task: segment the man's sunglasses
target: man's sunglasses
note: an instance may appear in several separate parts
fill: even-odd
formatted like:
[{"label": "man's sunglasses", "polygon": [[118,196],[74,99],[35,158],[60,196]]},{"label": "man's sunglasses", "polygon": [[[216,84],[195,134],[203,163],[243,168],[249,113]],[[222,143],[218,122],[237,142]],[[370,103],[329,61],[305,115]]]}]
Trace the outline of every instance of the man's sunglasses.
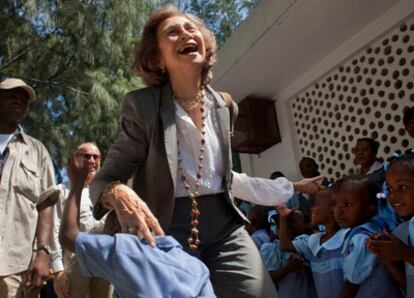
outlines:
[{"label": "man's sunglasses", "polygon": [[88,160],[92,159],[93,158],[95,160],[100,160],[101,158],[102,157],[98,154],[89,154],[83,153],[85,154],[79,153],[78,152],[77,156],[81,156]]}]

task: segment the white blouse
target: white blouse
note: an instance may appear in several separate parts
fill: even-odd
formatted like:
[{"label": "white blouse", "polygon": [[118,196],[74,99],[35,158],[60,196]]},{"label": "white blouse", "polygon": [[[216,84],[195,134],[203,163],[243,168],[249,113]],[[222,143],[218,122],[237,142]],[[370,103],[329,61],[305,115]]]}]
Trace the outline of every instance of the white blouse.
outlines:
[{"label": "white blouse", "polygon": [[[182,161],[183,173],[178,168],[177,173],[176,197],[186,197],[188,194],[180,178],[181,174],[185,175],[187,182],[193,191],[196,180],[196,176],[198,168],[201,144],[201,134],[195,125],[191,118],[179,104],[175,102],[175,108],[178,144],[178,148]],[[284,203],[292,197],[294,192],[293,184],[283,177],[274,180],[263,178],[253,178],[243,174],[232,172],[233,176],[232,189],[233,195],[238,198],[255,204],[272,206]],[[213,124],[211,113],[213,105],[212,101],[205,97],[204,109],[205,111],[205,150],[203,156],[203,168],[201,173],[200,186],[198,190],[199,195],[206,195],[219,193],[224,191],[223,182],[224,171],[223,164],[223,156],[219,146],[219,139]]]}]

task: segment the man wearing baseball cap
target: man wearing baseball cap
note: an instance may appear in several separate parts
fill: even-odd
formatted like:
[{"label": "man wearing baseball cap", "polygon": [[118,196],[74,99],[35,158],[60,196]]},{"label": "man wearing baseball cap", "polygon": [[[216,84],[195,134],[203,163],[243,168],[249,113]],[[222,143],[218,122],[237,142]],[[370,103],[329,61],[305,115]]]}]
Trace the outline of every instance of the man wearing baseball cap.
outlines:
[{"label": "man wearing baseball cap", "polygon": [[26,134],[20,124],[26,117],[30,102],[35,100],[36,92],[22,80],[14,78],[9,78],[0,82],[0,261],[0,298],[17,297],[36,297],[39,290],[49,276],[50,248],[50,239],[53,227],[53,206],[56,189],[54,182],[54,171],[51,159],[48,152],[41,142]]}]

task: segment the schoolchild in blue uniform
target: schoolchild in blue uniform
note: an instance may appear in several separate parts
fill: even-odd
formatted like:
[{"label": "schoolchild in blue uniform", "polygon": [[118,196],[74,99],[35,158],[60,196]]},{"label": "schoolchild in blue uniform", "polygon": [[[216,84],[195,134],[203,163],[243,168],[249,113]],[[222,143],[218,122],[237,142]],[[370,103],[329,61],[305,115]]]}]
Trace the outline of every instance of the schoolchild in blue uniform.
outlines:
[{"label": "schoolchild in blue uniform", "polygon": [[384,180],[381,185],[381,192],[377,194],[378,201],[377,208],[377,213],[376,217],[381,219],[381,220],[385,221],[386,225],[386,230],[391,231],[395,230],[398,225],[404,222],[403,218],[400,217],[396,211],[391,205],[387,199],[388,193],[388,188],[387,184],[385,180],[385,174],[389,169],[391,162],[401,158],[401,153],[396,152],[384,163],[384,167],[383,171],[384,175]]},{"label": "schoolchild in blue uniform", "polygon": [[62,224],[60,239],[64,248],[77,254],[80,266],[84,274],[88,276],[98,276],[106,279],[114,285],[115,297],[119,298],[172,297],[182,298],[189,297],[215,297],[209,277],[208,269],[202,262],[186,253],[178,242],[170,236],[156,236],[155,248],[142,241],[135,235],[118,233],[112,236],[84,233],[79,231],[79,209],[83,185],[88,171],[88,164],[86,160],[83,161],[76,157],[71,157],[68,164],[68,170],[71,181],[72,188],[66,203]]},{"label": "schoolchild in blue uniform", "polygon": [[270,224],[267,219],[267,215],[270,208],[265,206],[256,205],[251,208],[248,214],[249,223],[245,227],[251,238],[255,244],[258,250],[260,251],[262,245],[268,242],[270,238],[269,236]]},{"label": "schoolchild in blue uniform", "polygon": [[277,207],[281,216],[280,221],[280,246],[282,250],[300,253],[299,254],[310,263],[317,294],[319,298],[333,298],[340,297],[343,282],[342,259],[341,253],[343,244],[349,229],[340,229],[334,218],[331,194],[331,190],[322,190],[316,194],[314,206],[311,213],[311,221],[313,226],[322,225],[326,226],[326,232],[312,234],[308,239],[304,238],[297,238],[293,241],[290,241],[287,232],[287,216],[291,211],[285,207]]},{"label": "schoolchild in blue uniform", "polygon": [[[317,298],[315,287],[313,281],[312,274],[308,266],[299,255],[280,251],[279,242],[277,239],[273,241],[263,244],[260,253],[267,268],[278,291],[279,297],[284,298],[303,298],[301,297],[313,298]],[[291,212],[287,218],[288,234],[290,239],[299,238],[297,239],[303,238],[307,239],[312,232],[309,221],[301,210],[297,209]]]},{"label": "schoolchild in blue uniform", "polygon": [[344,283],[341,295],[343,297],[362,297],[364,298],[373,297],[377,298],[402,297],[401,292],[398,286],[394,281],[383,263],[373,254],[366,247],[369,237],[374,234],[381,231],[386,227],[386,223],[379,218],[375,216],[377,212],[377,194],[379,191],[379,186],[368,179],[344,178],[336,182],[333,189],[334,212],[335,218],[341,228],[351,228],[347,236],[342,250],[343,260]]},{"label": "schoolchild in blue uniform", "polygon": [[[388,191],[387,199],[398,215],[407,220],[407,221],[399,225],[391,234],[385,231],[381,234],[377,234],[371,237],[368,244],[368,248],[384,262],[395,280],[406,292],[406,297],[414,297],[414,205],[414,150],[411,149],[404,154],[393,155],[394,158],[390,160],[386,164],[386,174],[385,174]],[[403,266],[400,265],[403,261]]]}]

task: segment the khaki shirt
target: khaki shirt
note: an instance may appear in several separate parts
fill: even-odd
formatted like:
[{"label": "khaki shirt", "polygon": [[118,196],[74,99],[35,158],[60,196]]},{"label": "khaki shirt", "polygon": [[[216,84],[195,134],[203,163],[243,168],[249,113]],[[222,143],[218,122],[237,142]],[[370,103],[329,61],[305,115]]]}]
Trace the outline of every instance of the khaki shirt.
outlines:
[{"label": "khaki shirt", "polygon": [[9,144],[9,151],[7,159],[4,166],[0,184],[0,276],[5,276],[21,272],[28,269],[32,256],[38,216],[37,205],[47,199],[56,192],[56,187],[54,181],[54,171],[51,159],[46,149],[41,142],[31,137],[24,133],[20,126],[16,136]]}]

